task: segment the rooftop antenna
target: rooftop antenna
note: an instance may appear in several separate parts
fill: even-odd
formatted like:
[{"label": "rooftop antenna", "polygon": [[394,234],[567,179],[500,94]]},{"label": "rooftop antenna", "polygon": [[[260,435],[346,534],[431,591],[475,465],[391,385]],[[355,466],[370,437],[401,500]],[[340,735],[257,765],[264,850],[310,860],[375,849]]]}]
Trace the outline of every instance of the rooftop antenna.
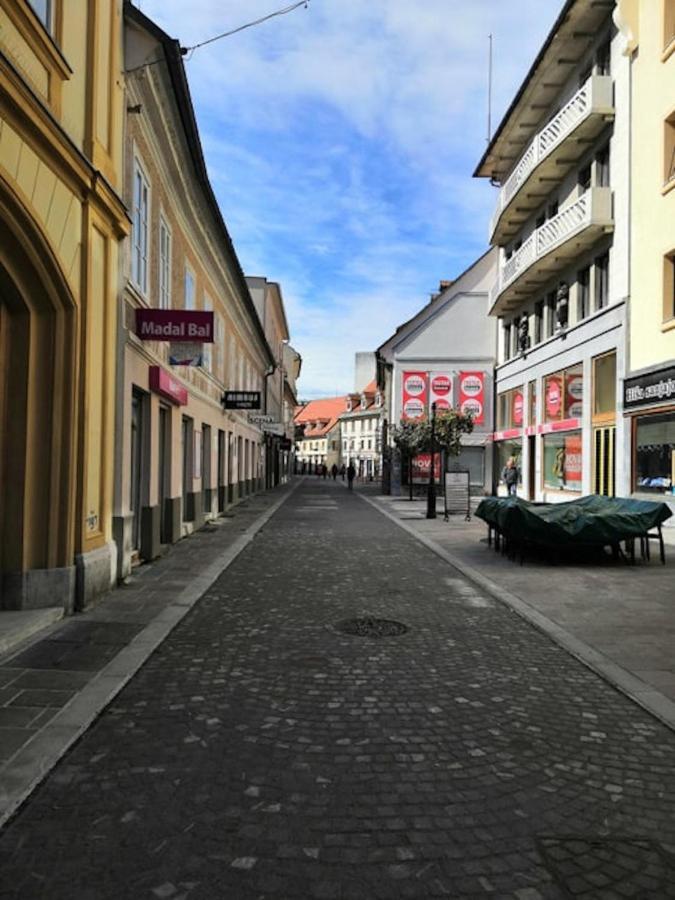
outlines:
[{"label": "rooftop antenna", "polygon": [[493,54],[493,36],[490,32],[489,37],[488,72],[488,101],[487,124],[487,143],[489,144],[491,140],[491,117],[492,95],[492,76]]}]

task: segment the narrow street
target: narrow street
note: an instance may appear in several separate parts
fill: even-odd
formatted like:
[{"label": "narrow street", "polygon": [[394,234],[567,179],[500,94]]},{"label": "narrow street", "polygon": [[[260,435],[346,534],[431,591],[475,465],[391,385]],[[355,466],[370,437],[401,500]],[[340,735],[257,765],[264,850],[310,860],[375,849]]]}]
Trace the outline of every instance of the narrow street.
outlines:
[{"label": "narrow street", "polygon": [[[454,897],[566,898],[675,898],[675,735],[500,603],[484,595],[421,544],[338,482],[307,478],[181,623],[0,833],[0,898],[101,900],[105,898],[335,900]],[[340,630],[345,621],[369,617],[404,625],[406,633],[365,636]]]}]

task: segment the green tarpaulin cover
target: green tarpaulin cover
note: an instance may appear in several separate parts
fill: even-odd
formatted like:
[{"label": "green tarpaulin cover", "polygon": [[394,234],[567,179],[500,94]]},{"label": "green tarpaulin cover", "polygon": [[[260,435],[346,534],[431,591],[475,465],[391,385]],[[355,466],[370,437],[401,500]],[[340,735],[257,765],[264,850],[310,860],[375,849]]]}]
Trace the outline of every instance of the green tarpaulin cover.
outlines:
[{"label": "green tarpaulin cover", "polygon": [[570,546],[576,544],[603,546],[642,535],[667,520],[672,514],[667,504],[660,502],[645,501],[622,498],[609,498],[593,495],[562,503],[534,503],[513,497],[483,499],[476,510],[476,515],[508,537],[516,540],[551,546]]}]

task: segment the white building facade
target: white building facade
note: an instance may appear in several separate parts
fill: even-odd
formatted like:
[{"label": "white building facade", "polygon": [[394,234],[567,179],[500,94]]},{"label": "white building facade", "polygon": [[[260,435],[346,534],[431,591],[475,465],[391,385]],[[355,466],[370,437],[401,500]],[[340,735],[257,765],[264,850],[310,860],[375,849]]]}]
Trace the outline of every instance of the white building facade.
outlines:
[{"label": "white building facade", "polygon": [[490,242],[499,249],[497,276],[490,292],[490,316],[499,321],[496,379],[495,465],[500,471],[509,457],[516,457],[521,475],[519,494],[531,500],[557,501],[584,494],[624,495],[630,492],[625,450],[628,439],[621,411],[621,386],[625,371],[627,306],[629,295],[629,132],[630,63],[622,53],[623,42],[612,22],[612,4],[568,0],[474,174],[491,179],[500,189],[490,228]]}]

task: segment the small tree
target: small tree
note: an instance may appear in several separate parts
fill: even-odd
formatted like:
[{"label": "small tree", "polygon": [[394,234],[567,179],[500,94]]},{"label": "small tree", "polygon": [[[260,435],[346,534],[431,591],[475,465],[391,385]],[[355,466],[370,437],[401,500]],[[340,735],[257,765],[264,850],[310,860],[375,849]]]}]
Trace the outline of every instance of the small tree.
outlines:
[{"label": "small tree", "polygon": [[412,481],[412,461],[415,455],[423,449],[424,436],[423,429],[424,422],[420,423],[409,421],[402,421],[399,426],[392,426],[390,430],[390,436],[394,444],[401,455],[406,461],[408,467],[409,499],[413,500]]}]

